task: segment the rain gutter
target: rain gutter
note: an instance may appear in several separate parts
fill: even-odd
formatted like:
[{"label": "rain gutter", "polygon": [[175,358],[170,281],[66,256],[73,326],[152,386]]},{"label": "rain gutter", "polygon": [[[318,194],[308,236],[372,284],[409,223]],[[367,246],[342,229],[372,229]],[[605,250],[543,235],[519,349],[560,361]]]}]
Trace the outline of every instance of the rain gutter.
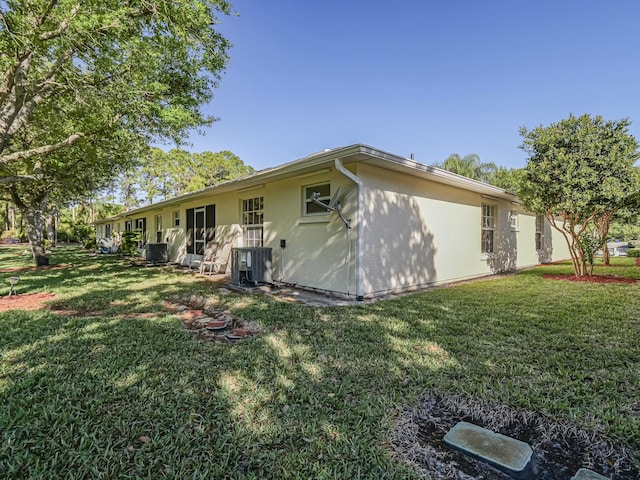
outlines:
[{"label": "rain gutter", "polygon": [[353,173],[345,168],[340,159],[341,158],[335,158],[335,166],[337,170],[347,177],[357,185],[358,196],[357,201],[357,245],[356,268],[356,300],[360,301],[364,300],[364,289],[363,285],[364,275],[364,238],[363,233],[364,221],[364,190],[362,180]]}]

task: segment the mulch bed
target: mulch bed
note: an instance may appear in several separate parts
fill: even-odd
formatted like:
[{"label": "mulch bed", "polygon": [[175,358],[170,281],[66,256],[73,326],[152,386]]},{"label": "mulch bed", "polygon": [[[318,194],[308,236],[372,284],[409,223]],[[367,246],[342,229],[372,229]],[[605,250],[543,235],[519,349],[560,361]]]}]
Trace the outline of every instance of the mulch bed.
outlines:
[{"label": "mulch bed", "polygon": [[22,294],[0,297],[0,311],[19,310],[36,310],[45,309],[44,303],[53,299],[57,296],[52,293],[34,293],[32,294]]},{"label": "mulch bed", "polygon": [[517,410],[507,406],[452,394],[427,393],[420,398],[415,407],[405,406],[394,430],[391,443],[395,456],[410,465],[420,476],[441,480],[512,480],[512,478],[489,465],[446,446],[442,440],[447,432],[460,421],[466,421],[527,443],[533,450],[538,472],[537,478],[543,480],[566,480],[572,477],[579,468],[588,468],[601,474],[611,480],[639,480],[640,472],[628,446],[617,444],[603,434],[558,421],[541,413]]},{"label": "mulch bed", "polygon": [[605,275],[594,275],[579,277],[567,274],[568,275],[543,275],[543,279],[557,280],[561,280],[577,282],[581,282],[603,284],[619,283],[624,284],[633,284],[638,283],[637,279]]}]

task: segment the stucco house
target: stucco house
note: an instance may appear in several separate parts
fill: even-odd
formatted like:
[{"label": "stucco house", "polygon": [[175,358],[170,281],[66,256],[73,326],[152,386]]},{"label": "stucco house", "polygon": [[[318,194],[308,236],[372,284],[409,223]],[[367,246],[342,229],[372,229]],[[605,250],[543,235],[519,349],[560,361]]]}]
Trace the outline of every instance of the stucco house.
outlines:
[{"label": "stucco house", "polygon": [[[146,243],[167,243],[169,261],[188,264],[201,257],[208,242],[230,242],[237,247],[271,247],[271,268],[272,281],[325,291],[360,299],[503,272],[569,257],[566,242],[543,218],[523,211],[516,196],[502,189],[361,144],[317,152],[301,159],[96,222],[97,237],[111,237],[124,230],[142,229]],[[332,200],[333,211],[322,208]]]}]

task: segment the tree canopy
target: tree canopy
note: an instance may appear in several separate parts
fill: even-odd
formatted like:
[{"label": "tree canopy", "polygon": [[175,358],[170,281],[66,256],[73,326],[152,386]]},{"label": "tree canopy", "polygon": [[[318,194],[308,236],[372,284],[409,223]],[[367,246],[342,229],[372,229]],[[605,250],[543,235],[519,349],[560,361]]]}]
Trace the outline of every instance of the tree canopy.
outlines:
[{"label": "tree canopy", "polygon": [[159,199],[164,199],[181,194],[197,190],[245,175],[255,171],[252,167],[245,165],[241,159],[230,151],[192,153],[176,148],[166,152],[158,148],[152,148],[141,159],[140,168],[126,173],[128,179],[138,184],[140,190],[143,194],[145,203],[150,204]]},{"label": "tree canopy", "polygon": [[218,15],[231,13],[231,5],[223,0],[147,0],[143,1],[89,0],[9,0],[0,4],[0,197],[9,197],[25,214],[34,256],[40,255],[41,229],[38,221],[51,194],[68,199],[89,189],[94,189],[128,167],[136,156],[140,156],[149,142],[167,139],[178,142],[193,128],[213,122],[201,109],[209,101],[228,60],[228,41],[212,27],[219,23]]},{"label": "tree canopy", "polygon": [[513,168],[508,168],[499,166],[493,173],[488,182],[493,185],[504,189],[510,192],[517,194],[520,188],[520,183],[524,174],[523,169]]},{"label": "tree canopy", "polygon": [[529,155],[522,179],[519,195],[526,209],[546,216],[550,223],[565,236],[574,264],[576,275],[588,274],[586,262],[592,255],[594,248],[602,247],[606,239],[610,220],[619,209],[629,204],[629,199],[634,197],[640,189],[640,174],[635,164],[639,157],[637,140],[628,132],[629,120],[605,120],[600,116],[591,116],[587,114],[578,117],[572,116],[546,127],[540,126],[531,130],[521,127],[520,133],[523,138],[522,148]]},{"label": "tree canopy", "polygon": [[491,181],[495,172],[498,168],[495,163],[489,162],[482,162],[477,154],[470,154],[462,157],[454,152],[441,163],[436,163],[436,166],[456,174],[487,183]]}]

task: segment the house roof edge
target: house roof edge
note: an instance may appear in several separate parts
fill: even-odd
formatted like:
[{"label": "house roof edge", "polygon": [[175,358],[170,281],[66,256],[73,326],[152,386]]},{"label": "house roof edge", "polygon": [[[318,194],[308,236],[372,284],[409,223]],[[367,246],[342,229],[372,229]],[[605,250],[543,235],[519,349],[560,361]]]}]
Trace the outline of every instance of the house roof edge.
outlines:
[{"label": "house roof edge", "polygon": [[[354,162],[387,162],[404,170],[418,172],[434,181],[479,193],[493,196],[507,200],[518,201],[517,196],[501,188],[462,176],[431,165],[427,165],[362,143],[328,149],[310,154],[302,158],[273,167],[266,168],[238,178],[226,181],[149,205],[141,207],[107,218],[96,221],[96,224],[134,216],[147,211],[165,207],[169,205],[203,197],[211,193],[224,193],[247,188],[265,183],[272,179],[293,176],[299,173],[321,167],[333,162],[338,158],[352,157]],[[354,158],[360,154],[367,158]]]}]

